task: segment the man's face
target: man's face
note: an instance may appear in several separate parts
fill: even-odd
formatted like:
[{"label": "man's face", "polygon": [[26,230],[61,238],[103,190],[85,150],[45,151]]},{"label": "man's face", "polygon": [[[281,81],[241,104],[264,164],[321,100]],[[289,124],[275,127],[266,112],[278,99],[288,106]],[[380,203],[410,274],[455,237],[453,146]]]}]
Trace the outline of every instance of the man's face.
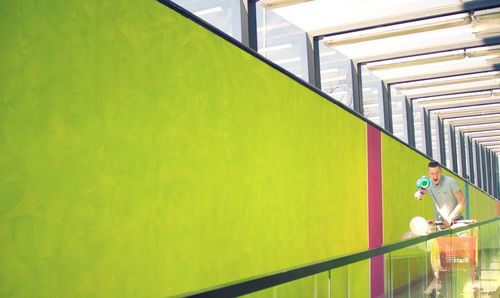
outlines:
[{"label": "man's face", "polygon": [[439,182],[441,178],[441,171],[440,167],[429,167],[428,170],[428,175],[431,180],[435,185],[439,184]]}]

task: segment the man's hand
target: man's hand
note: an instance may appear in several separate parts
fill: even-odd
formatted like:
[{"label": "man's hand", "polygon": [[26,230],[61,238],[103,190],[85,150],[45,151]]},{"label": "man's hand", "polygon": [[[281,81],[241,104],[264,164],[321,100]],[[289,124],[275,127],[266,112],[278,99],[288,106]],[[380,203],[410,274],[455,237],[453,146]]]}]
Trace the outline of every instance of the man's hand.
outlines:
[{"label": "man's hand", "polygon": [[420,200],[422,199],[423,193],[421,191],[417,191],[414,195],[415,199]]},{"label": "man's hand", "polygon": [[444,219],[443,222],[445,226],[450,226],[454,224],[454,220],[450,219]]}]

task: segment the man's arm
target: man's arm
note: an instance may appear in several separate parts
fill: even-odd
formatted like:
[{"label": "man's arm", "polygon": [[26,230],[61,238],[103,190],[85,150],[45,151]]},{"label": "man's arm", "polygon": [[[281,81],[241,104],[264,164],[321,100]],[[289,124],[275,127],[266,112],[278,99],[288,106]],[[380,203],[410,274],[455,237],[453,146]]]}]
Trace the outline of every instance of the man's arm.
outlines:
[{"label": "man's arm", "polygon": [[445,222],[444,223],[448,225],[450,225],[454,219],[460,215],[464,208],[466,204],[466,201],[462,192],[460,191],[456,192],[454,194],[458,202],[457,206],[454,209],[449,215],[448,218],[444,219]]}]

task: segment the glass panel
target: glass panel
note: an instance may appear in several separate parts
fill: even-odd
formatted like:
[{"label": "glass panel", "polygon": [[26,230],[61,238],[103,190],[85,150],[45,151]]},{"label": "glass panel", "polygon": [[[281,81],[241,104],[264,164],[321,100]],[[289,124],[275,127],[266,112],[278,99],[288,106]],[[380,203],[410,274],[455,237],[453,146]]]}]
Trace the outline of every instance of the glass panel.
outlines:
[{"label": "glass panel", "polygon": [[362,82],[363,104],[363,113],[367,118],[383,127],[383,118],[384,120],[383,110],[382,82],[377,76],[375,76],[364,67],[362,69]]},{"label": "glass panel", "polygon": [[[433,239],[417,245],[392,252],[385,256],[386,297],[429,297],[463,297],[490,297],[485,294],[490,294],[500,290],[500,225],[498,221],[478,228],[473,228]],[[444,227],[431,226],[432,230],[440,230]]]},{"label": "glass panel", "polygon": [[439,273],[439,279],[442,284],[441,294],[448,297],[471,297],[473,294],[473,286],[475,282],[476,262],[476,242],[477,240],[476,229],[472,229],[444,237],[437,238],[438,247],[440,256],[440,263],[441,269]]},{"label": "glass panel", "polygon": [[462,145],[460,141],[460,134],[458,130],[456,130],[455,133],[455,137],[457,152],[457,168],[458,172],[457,172],[461,177],[462,173],[462,161],[461,157],[462,149]]},{"label": "glass panel", "polygon": [[477,168],[478,164],[477,163],[476,152],[475,147],[473,142],[472,146],[473,164],[473,168],[470,170],[474,171],[474,172],[475,185],[478,185],[478,181]]},{"label": "glass panel", "polygon": [[446,156],[445,165],[449,168],[451,169],[451,145],[450,147],[451,142],[449,124],[445,123],[443,124],[444,128],[445,146],[445,152]]},{"label": "glass panel", "polygon": [[258,53],[284,68],[303,80],[308,81],[307,46],[306,33],[283,18],[272,11],[264,8],[259,1],[256,5],[257,17]]},{"label": "glass panel", "polygon": [[323,91],[331,96],[336,100],[341,102],[353,110],[352,74],[351,69],[351,60],[341,53],[331,48],[325,46],[323,42],[319,42],[320,69],[321,83],[321,88]]},{"label": "glass panel", "polygon": [[440,157],[439,137],[439,133],[438,116],[435,114],[431,112],[430,121],[431,125],[431,129],[432,149],[432,153],[433,159],[442,163],[441,156]]},{"label": "glass panel", "polygon": [[348,276],[348,297],[370,297],[370,280],[369,276],[370,268],[370,261],[368,260],[358,262],[354,263],[347,266]]},{"label": "glass panel", "polygon": [[[488,224],[443,236],[364,261],[358,262],[285,284],[248,295],[248,297],[379,297],[488,297],[500,289],[500,222],[496,221]],[[402,241],[417,236],[410,231],[402,234]],[[431,232],[449,228],[437,225],[428,225]],[[455,227],[464,227],[468,221],[458,223]]]},{"label": "glass panel", "polygon": [[415,139],[415,143],[416,149],[420,150],[421,152],[425,152],[424,142],[424,138],[423,133],[424,133],[422,112],[422,108],[417,105],[414,105],[413,114],[414,112],[414,119]]},{"label": "glass panel", "polygon": [[500,243],[499,239],[500,231],[500,222],[498,221],[486,225],[480,226],[478,231],[479,237],[478,245],[479,249],[478,254],[479,259],[476,277],[477,282],[476,287],[480,289],[481,294],[492,293],[498,293],[500,286]]},{"label": "glass panel", "polygon": [[208,0],[204,1],[194,0],[173,0],[173,2],[188,10],[209,23],[241,42],[241,17],[240,0]]},{"label": "glass panel", "polygon": [[424,242],[420,244],[399,250],[386,255],[386,297],[423,297],[424,293],[432,279],[432,269],[429,256],[427,243]]},{"label": "glass panel", "polygon": [[468,144],[469,142],[466,137],[464,137],[465,155],[465,165],[464,165],[466,169],[466,173],[467,179],[470,179],[471,175],[469,174],[471,173],[470,170],[469,151],[469,147]]},{"label": "glass panel", "polygon": [[331,296],[329,297],[348,297],[349,295],[349,289],[348,266],[344,266],[344,267],[337,268],[330,271],[331,281],[331,291],[330,289]]},{"label": "glass panel", "polygon": [[393,134],[404,142],[408,142],[407,133],[406,134],[407,126],[405,96],[397,89],[391,87],[391,104],[392,114]]}]

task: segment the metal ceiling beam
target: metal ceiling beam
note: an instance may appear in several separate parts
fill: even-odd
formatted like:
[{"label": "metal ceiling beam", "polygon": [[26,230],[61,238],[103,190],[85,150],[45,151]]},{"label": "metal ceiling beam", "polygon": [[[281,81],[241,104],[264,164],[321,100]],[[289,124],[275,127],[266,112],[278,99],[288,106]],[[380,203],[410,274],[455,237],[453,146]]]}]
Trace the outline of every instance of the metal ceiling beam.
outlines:
[{"label": "metal ceiling beam", "polygon": [[471,75],[454,76],[443,79],[435,79],[425,80],[408,83],[401,83],[393,85],[393,87],[399,90],[413,90],[417,89],[441,87],[447,86],[467,83],[468,84],[473,83],[477,83],[487,81],[491,81],[495,80],[500,79],[500,71],[492,71],[488,72],[482,72],[477,74]]},{"label": "metal ceiling beam", "polygon": [[453,117],[442,119],[447,121],[447,123],[454,126],[466,124],[470,125],[487,124],[499,123],[500,121],[500,113],[496,114],[488,115],[487,117],[479,118],[467,119],[472,117]]},{"label": "metal ceiling beam", "polygon": [[257,0],[253,2],[255,2],[259,1],[264,8],[269,9],[274,9],[282,7],[289,6],[311,1],[312,0]]},{"label": "metal ceiling beam", "polygon": [[483,142],[479,140],[476,140],[476,142],[477,142],[483,146],[495,146],[500,145],[500,141],[485,141]]},{"label": "metal ceiling beam", "polygon": [[462,75],[472,74],[491,71],[500,70],[500,64],[494,64],[494,65],[468,69],[462,70],[457,70],[441,72],[437,72],[430,74],[419,75],[402,77],[397,77],[399,78],[385,80],[387,84],[391,84],[412,82],[431,79],[445,78],[450,77]]},{"label": "metal ceiling beam", "polygon": [[335,35],[357,31],[371,29],[386,26],[402,24],[416,21],[423,20],[455,14],[497,7],[499,6],[498,0],[482,0],[480,1],[473,1],[466,3],[460,3],[448,5],[443,7],[439,7],[427,10],[392,16],[375,20],[371,20],[343,26],[338,26],[320,29],[309,32],[313,36],[323,37]]},{"label": "metal ceiling beam", "polygon": [[464,132],[485,132],[489,131],[496,130],[500,129],[500,124],[497,123],[497,122],[493,122],[484,126],[487,126],[485,127],[479,128],[472,124],[456,125],[454,126]]},{"label": "metal ceiling beam", "polygon": [[497,130],[489,130],[482,132],[469,132],[465,133],[467,137],[473,138],[491,136],[500,136],[500,128]]},{"label": "metal ceiling beam", "polygon": [[[446,102],[444,102],[440,104],[436,103],[432,103],[432,101],[425,102],[419,103],[418,104],[423,106],[425,107],[430,111],[435,111],[442,110],[459,108],[482,106],[486,106],[490,105],[499,104],[500,102],[500,98],[490,101],[485,100],[483,101],[478,101],[474,102],[474,98],[470,103],[464,104],[454,105],[453,101],[455,100],[451,99]],[[466,101],[464,100],[456,100],[459,101]]]},{"label": "metal ceiling beam", "polygon": [[500,134],[496,134],[498,135],[485,136],[481,137],[473,137],[471,138],[480,142],[483,141],[500,141]]},{"label": "metal ceiling beam", "polygon": [[468,93],[482,91],[489,90],[493,90],[499,88],[498,83],[492,83],[492,84],[485,86],[481,86],[479,90],[478,87],[471,87],[458,89],[451,91],[453,92],[443,93],[443,91],[442,91],[423,93],[415,95],[409,95],[411,98],[418,99],[429,97],[440,96],[451,94],[455,94]]},{"label": "metal ceiling beam", "polygon": [[408,97],[412,100],[425,100],[426,98],[438,96],[443,96],[441,97],[449,96],[460,95],[464,94],[465,97],[467,95],[463,93],[483,92],[491,92],[494,90],[499,89],[497,88],[485,88],[483,89],[477,89],[472,91],[466,92],[449,92],[431,96],[426,96]]},{"label": "metal ceiling beam", "polygon": [[491,46],[500,44],[500,37],[496,37],[494,38],[486,39],[482,39],[477,41],[443,46],[429,47],[424,48],[415,50],[399,52],[400,53],[391,53],[380,55],[365,57],[356,60],[356,62],[364,64],[383,61],[388,60],[396,59],[405,58],[423,55],[442,53],[445,52],[487,46]]},{"label": "metal ceiling beam", "polygon": [[459,75],[447,75],[439,77],[435,77],[427,79],[422,80],[422,79],[413,80],[405,81],[397,81],[393,80],[390,82],[391,86],[397,84],[410,83],[423,81],[427,80],[438,79],[443,79],[456,77],[462,75],[473,75],[491,72],[492,71],[500,70],[500,65],[494,65],[493,68],[499,68],[497,69],[490,69],[482,70],[481,68],[477,71],[468,71],[463,73]]},{"label": "metal ceiling beam", "polygon": [[445,111],[448,110],[452,110],[452,108],[439,110],[439,112],[435,112],[436,115],[445,119],[458,118],[462,117],[485,116],[491,115],[498,114],[500,113],[500,107],[490,107],[490,109],[488,110],[478,110],[474,109],[462,111]]}]

